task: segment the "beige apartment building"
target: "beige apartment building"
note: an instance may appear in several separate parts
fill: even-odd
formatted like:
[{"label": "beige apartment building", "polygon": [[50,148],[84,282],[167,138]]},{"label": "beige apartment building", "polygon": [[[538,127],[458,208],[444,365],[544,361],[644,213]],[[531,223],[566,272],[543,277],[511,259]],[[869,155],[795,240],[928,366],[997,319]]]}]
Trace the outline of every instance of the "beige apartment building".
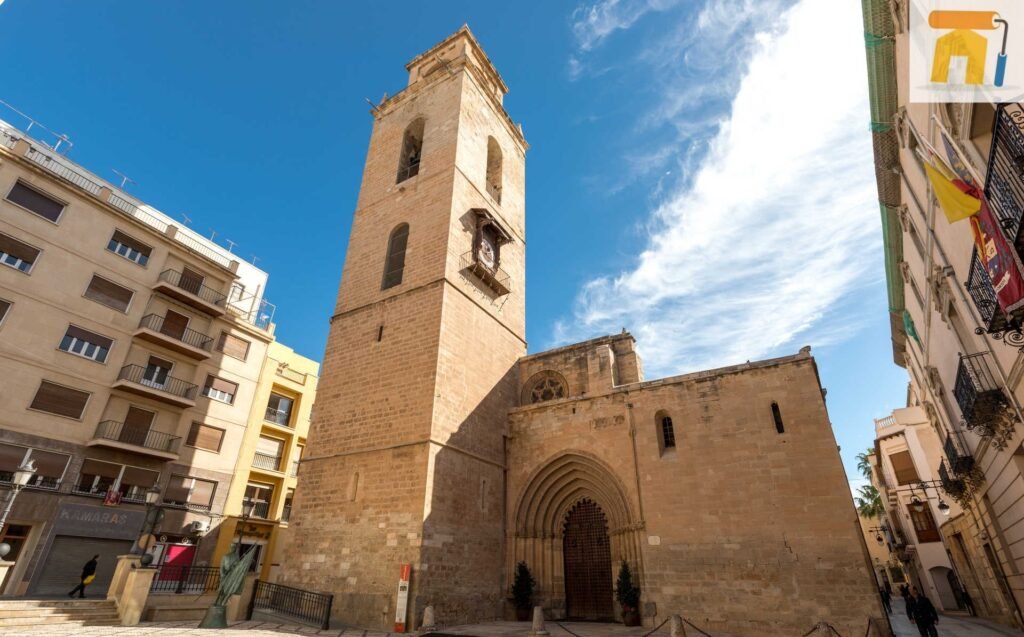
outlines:
[{"label": "beige apartment building", "polygon": [[[977,175],[1004,237],[1019,259],[1024,247],[1024,110],[1020,104],[909,103],[909,2],[865,0],[864,10],[874,149],[883,230],[894,361],[909,372],[911,421],[900,425],[908,442],[914,429],[919,445],[911,454],[916,479],[938,481],[938,488],[928,487],[930,505],[940,496],[953,508],[949,519],[938,518],[943,547],[963,589],[967,591],[980,615],[1008,624],[1021,624],[1024,599],[1024,457],[1020,426],[1024,371],[1020,315],[1005,316],[976,249],[969,220],[949,224],[930,187],[921,158],[927,144],[942,149],[941,130],[947,130],[969,169]],[[909,487],[897,475],[911,470],[908,465],[894,466],[888,452],[899,442],[878,427],[881,476],[889,486]],[[924,589],[938,606],[943,600],[938,576]],[[917,570],[922,579],[933,570],[922,563]],[[923,546],[918,543],[918,561],[924,558]]]},{"label": "beige apartment building", "polygon": [[[73,162],[44,143],[0,121],[0,372],[4,409],[0,419],[0,491],[24,462],[34,463],[35,476],[17,498],[0,538],[13,547],[7,559],[15,562],[0,590],[6,595],[59,595],[71,589],[82,565],[95,554],[101,555],[94,591],[105,591],[118,554],[127,553],[144,527],[146,491],[157,485],[162,518],[149,544],[158,563],[195,564],[212,560],[237,472],[248,474],[251,413],[265,411],[273,384],[263,378],[272,365],[267,352],[283,350],[273,343],[273,307],[263,299],[267,274]],[[298,365],[303,375],[311,372],[304,358]]]}]

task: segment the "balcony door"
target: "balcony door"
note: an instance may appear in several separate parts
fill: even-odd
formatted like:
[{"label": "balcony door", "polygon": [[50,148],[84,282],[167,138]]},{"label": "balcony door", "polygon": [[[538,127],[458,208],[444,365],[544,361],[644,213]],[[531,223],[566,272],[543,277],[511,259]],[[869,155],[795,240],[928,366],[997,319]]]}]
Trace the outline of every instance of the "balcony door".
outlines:
[{"label": "balcony door", "polygon": [[162,323],[161,332],[166,335],[183,342],[185,333],[189,323],[189,317],[171,310],[167,310]]},{"label": "balcony door", "polygon": [[203,285],[205,278],[203,275],[187,267],[184,267],[182,273],[180,284],[182,289],[198,296]]},{"label": "balcony door", "polygon": [[146,442],[151,426],[156,414],[152,412],[132,406],[129,408],[119,435],[118,440],[125,443],[141,446],[146,446]]},{"label": "balcony door", "polygon": [[142,384],[159,389],[163,389],[166,385],[169,374],[173,366],[172,362],[153,356],[151,356],[149,360],[143,376]]}]

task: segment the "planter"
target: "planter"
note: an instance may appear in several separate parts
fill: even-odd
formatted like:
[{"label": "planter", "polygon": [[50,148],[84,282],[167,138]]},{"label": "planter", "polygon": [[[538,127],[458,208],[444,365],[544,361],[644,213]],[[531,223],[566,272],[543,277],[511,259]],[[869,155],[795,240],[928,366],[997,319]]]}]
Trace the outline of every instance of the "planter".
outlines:
[{"label": "planter", "polygon": [[516,621],[532,621],[532,608],[516,608]]},{"label": "planter", "polygon": [[641,626],[640,614],[638,610],[633,608],[623,608],[622,615],[624,626]]}]

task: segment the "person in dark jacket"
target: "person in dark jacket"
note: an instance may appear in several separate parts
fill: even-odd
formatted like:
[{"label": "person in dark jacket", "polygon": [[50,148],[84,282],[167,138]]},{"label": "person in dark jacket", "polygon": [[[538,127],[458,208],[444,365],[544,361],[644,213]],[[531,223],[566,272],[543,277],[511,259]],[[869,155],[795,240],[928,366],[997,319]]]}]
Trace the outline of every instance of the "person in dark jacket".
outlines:
[{"label": "person in dark jacket", "polygon": [[885,588],[879,586],[879,591],[881,598],[883,604],[885,608],[887,613],[892,614],[891,599],[891,595],[889,591]]},{"label": "person in dark jacket", "polygon": [[92,559],[86,562],[81,573],[80,582],[68,595],[70,597],[74,597],[75,593],[79,592],[79,598],[85,598],[85,588],[87,584],[86,580],[92,578],[95,574],[97,567],[97,562],[100,555],[94,555]]},{"label": "person in dark jacket", "polygon": [[913,616],[913,612],[914,606],[915,601],[913,595],[911,595],[908,589],[906,594],[903,596],[905,603],[905,611],[908,618],[912,620]]},{"label": "person in dark jacket", "polygon": [[921,637],[938,637],[936,625],[939,620],[937,612],[929,599],[914,588],[910,597],[913,601],[911,620],[916,624]]}]

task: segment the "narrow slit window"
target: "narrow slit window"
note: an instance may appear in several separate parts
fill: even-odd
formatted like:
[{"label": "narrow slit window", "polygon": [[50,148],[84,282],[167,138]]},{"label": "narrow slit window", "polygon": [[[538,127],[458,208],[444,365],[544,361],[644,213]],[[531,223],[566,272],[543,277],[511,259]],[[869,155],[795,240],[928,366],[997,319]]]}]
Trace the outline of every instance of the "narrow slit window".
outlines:
[{"label": "narrow slit window", "polygon": [[775,401],[771,405],[773,417],[776,429],[778,434],[784,433],[784,426],[779,406]]},{"label": "narrow slit window", "polygon": [[424,120],[420,118],[412,122],[406,129],[403,136],[398,172],[396,183],[400,183],[418,174],[421,159],[424,128]]},{"label": "narrow slit window", "polygon": [[486,172],[486,187],[487,191],[496,202],[501,203],[502,183],[502,151],[497,141],[492,137],[488,137]]},{"label": "narrow slit window", "polygon": [[663,442],[663,446],[665,449],[674,448],[676,446],[673,423],[671,417],[667,416],[663,416],[660,421],[661,430]]},{"label": "narrow slit window", "polygon": [[389,239],[382,286],[382,291],[401,284],[403,276],[405,256],[409,232],[409,224],[401,224],[392,231]]}]

